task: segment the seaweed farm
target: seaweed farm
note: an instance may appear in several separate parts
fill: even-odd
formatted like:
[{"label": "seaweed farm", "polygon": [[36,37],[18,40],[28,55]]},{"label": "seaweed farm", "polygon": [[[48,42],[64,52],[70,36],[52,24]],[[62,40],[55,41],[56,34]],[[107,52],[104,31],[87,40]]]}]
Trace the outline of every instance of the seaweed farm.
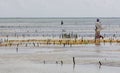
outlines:
[{"label": "seaweed farm", "polygon": [[[120,18],[100,18],[100,21],[102,25],[103,29],[101,31],[101,35],[105,38],[95,41],[95,27],[96,19],[98,18],[0,18],[0,73],[119,73],[120,71]],[[100,43],[98,44],[95,43]]]},{"label": "seaweed farm", "polygon": [[[68,41],[63,41],[66,40],[62,38],[63,34],[68,37],[67,40],[70,40],[72,41],[68,43],[74,44],[85,43],[87,39],[88,40],[87,43],[94,43],[95,31],[95,26],[96,18],[22,18],[24,19],[20,18],[9,18],[5,19],[0,19],[0,32],[1,42],[4,41],[23,40],[39,40],[40,43],[48,43],[46,42],[40,42],[44,40],[45,40],[51,43],[61,44],[60,43],[56,41],[62,40],[64,40],[61,42],[66,42]],[[104,37],[104,39],[100,41],[105,42],[119,42],[120,32],[119,34],[120,29],[119,18],[101,18],[102,27],[104,28],[101,32],[101,33]],[[79,40],[80,41],[76,43],[72,43],[75,42],[71,40]],[[61,20],[64,23],[62,24],[61,25]],[[50,41],[48,40],[52,40],[52,42]],[[84,40],[85,40],[85,42],[83,42]],[[71,39],[70,37],[71,35]],[[56,42],[53,42],[54,41]],[[62,43],[63,44],[65,43]]]}]

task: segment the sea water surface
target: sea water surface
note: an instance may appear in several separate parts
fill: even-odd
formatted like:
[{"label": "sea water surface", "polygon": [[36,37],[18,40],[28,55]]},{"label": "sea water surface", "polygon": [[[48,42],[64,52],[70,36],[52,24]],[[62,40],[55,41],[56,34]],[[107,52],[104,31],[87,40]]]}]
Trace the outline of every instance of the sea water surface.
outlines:
[{"label": "sea water surface", "polygon": [[[32,45],[28,45],[30,46],[26,47],[22,45],[18,47],[18,51],[16,51],[16,46],[6,47],[0,47],[0,73],[119,73],[120,71],[120,44],[118,43],[101,43],[101,45],[88,44],[80,45],[71,45],[73,46],[66,45],[65,47],[62,45],[40,45],[39,47],[35,47]],[[1,39],[5,37],[11,37],[15,38],[18,37],[18,38],[22,36],[27,38],[32,37],[45,37],[50,38],[48,37],[56,38],[60,38],[60,35],[65,32],[66,33],[70,33],[77,34],[79,38],[80,37],[94,37],[95,23],[97,18],[1,18],[0,21],[0,37]],[[116,38],[120,36],[120,18],[100,18],[101,23],[104,28],[100,33],[106,37],[112,37]],[[73,57],[75,57],[76,64],[74,67],[72,60]],[[99,60],[102,64],[100,67],[99,62]],[[63,21],[63,25],[61,25],[61,21]],[[57,60],[58,64],[55,64]],[[61,64],[61,61],[63,61],[63,64]]]},{"label": "sea water surface", "polygon": [[[32,37],[30,36],[34,37],[38,36],[43,37],[51,37],[55,38],[56,37],[61,37],[59,36],[63,33],[65,33],[69,34],[69,33],[73,34],[77,34],[79,38],[80,37],[94,37],[95,27],[96,19],[98,18],[93,18],[87,17],[89,18],[85,17],[87,18],[0,18],[0,36],[27,36]],[[113,37],[111,36],[119,37],[120,35],[120,18],[100,18],[100,22],[101,22],[103,28],[104,28],[101,32],[101,34],[105,36],[106,37]],[[61,26],[61,21],[63,21],[63,23]]]},{"label": "sea water surface", "polygon": [[[120,71],[120,49],[119,44],[102,44],[98,46],[94,45],[75,45],[71,47],[70,46],[62,47],[64,46],[50,45],[42,45],[38,47],[28,47],[20,46],[18,51],[16,51],[16,47],[15,46],[11,47],[0,47],[0,72],[3,73],[119,73]],[[75,60],[76,64],[74,65],[72,61],[72,58],[75,57]],[[100,67],[99,62],[99,60],[102,64]],[[63,63],[62,65],[60,61],[63,61]],[[55,62],[57,61],[58,63]],[[45,64],[44,62],[45,60]]]}]

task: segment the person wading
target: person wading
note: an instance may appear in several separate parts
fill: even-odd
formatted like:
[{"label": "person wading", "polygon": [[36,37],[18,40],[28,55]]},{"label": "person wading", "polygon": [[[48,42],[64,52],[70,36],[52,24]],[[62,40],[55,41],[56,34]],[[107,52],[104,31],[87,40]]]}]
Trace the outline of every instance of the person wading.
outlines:
[{"label": "person wading", "polygon": [[103,38],[101,39],[105,38],[100,34],[100,32],[102,29],[101,23],[100,22],[98,18],[95,26],[95,42],[97,38],[98,39]]}]

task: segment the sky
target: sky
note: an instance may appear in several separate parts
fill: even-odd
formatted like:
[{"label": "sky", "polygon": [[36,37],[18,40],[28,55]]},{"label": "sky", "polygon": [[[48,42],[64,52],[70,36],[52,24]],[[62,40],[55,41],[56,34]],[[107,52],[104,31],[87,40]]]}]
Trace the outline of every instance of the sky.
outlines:
[{"label": "sky", "polygon": [[120,0],[0,0],[0,17],[120,17]]}]

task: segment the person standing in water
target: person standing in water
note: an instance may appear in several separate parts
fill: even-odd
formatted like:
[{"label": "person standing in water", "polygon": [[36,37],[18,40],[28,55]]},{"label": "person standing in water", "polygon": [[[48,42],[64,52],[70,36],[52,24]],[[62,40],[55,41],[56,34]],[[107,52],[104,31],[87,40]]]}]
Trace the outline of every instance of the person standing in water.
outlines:
[{"label": "person standing in water", "polygon": [[101,39],[105,38],[100,34],[100,32],[102,29],[101,23],[100,22],[98,18],[95,26],[95,40],[98,39],[103,38]]},{"label": "person standing in water", "polygon": [[61,25],[63,25],[63,21],[61,21]]}]

